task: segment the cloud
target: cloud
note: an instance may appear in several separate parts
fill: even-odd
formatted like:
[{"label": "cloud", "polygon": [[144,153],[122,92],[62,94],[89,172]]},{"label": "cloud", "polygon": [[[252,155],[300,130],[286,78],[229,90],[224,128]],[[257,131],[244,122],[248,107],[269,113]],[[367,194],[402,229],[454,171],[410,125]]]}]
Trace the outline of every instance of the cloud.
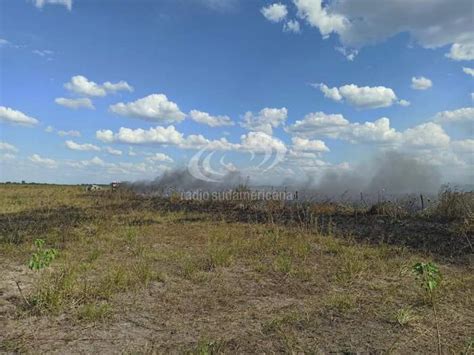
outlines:
[{"label": "cloud", "polygon": [[284,5],[280,3],[275,3],[262,8],[261,7],[261,12],[264,17],[268,20],[275,23],[280,22],[286,17],[288,13],[286,5]]},{"label": "cloud", "polygon": [[29,157],[29,160],[34,163],[48,168],[54,168],[58,166],[58,164],[55,160],[47,158],[43,158],[39,155],[37,154],[33,154],[33,155]]},{"label": "cloud", "polygon": [[98,130],[100,131],[96,131],[96,138],[103,142],[113,142],[115,138],[114,133],[110,130]]},{"label": "cloud", "polygon": [[450,142],[450,138],[444,131],[441,126],[437,124],[432,122],[428,122],[408,129],[403,132],[401,138],[401,145],[414,148],[439,147],[444,147],[448,146]]},{"label": "cloud", "polygon": [[85,166],[95,166],[104,167],[108,165],[112,166],[114,164],[109,164],[104,161],[98,157],[96,155],[95,157],[89,160],[85,160],[81,161],[81,164]]},{"label": "cloud", "polygon": [[66,162],[66,165],[77,168],[91,167],[114,167],[114,164],[110,163],[107,163],[98,157],[96,156],[89,160],[76,161],[72,161]]},{"label": "cloud", "polygon": [[165,146],[172,146],[183,149],[190,149],[197,150],[205,148],[209,150],[238,151],[266,152],[270,149],[274,149],[278,152],[286,152],[285,144],[280,140],[269,135],[263,132],[250,132],[245,135],[241,135],[241,143],[232,143],[223,138],[215,140],[210,140],[200,135],[194,135],[184,136],[184,134],[176,130],[174,126],[163,127],[159,126],[146,129],[133,129],[121,127],[118,132],[115,133],[110,130],[102,130],[95,132],[98,139],[107,143],[144,144],[160,145]]},{"label": "cloud", "polygon": [[329,152],[329,148],[326,145],[324,141],[320,140],[311,140],[303,138],[297,137],[292,137],[292,140],[293,144],[292,148],[294,151],[309,152],[317,152],[315,153]]},{"label": "cloud", "polygon": [[306,21],[310,26],[318,28],[323,38],[327,38],[332,33],[343,33],[349,24],[347,19],[342,15],[329,12],[327,7],[323,7],[322,0],[293,0],[294,3],[298,11],[297,15]]},{"label": "cloud", "polygon": [[446,57],[450,58],[456,61],[467,61],[474,60],[474,43],[470,42],[472,43],[454,43],[451,47],[450,52],[446,54]]},{"label": "cloud", "polygon": [[288,116],[288,110],[284,107],[279,109],[277,108],[263,108],[256,116],[251,112],[247,112],[244,116],[242,122],[239,124],[243,127],[251,131],[257,131],[267,133],[268,135],[272,135],[273,129],[279,126],[285,122]]},{"label": "cloud", "polygon": [[109,93],[114,93],[120,91],[124,91],[133,92],[133,87],[128,84],[128,83],[124,81],[120,81],[116,83],[112,83],[108,81],[104,83],[103,83],[102,87]]},{"label": "cloud", "polygon": [[212,116],[208,113],[195,110],[192,110],[189,115],[191,119],[199,123],[205,124],[211,126],[211,127],[228,126],[234,125],[234,123],[229,116]]},{"label": "cloud", "polygon": [[308,138],[325,137],[347,141],[354,144],[362,143],[367,144],[372,143],[381,145],[416,148],[420,148],[445,146],[449,144],[450,138],[444,131],[440,125],[430,122],[419,125],[401,132],[396,130],[390,126],[390,120],[385,117],[380,118],[372,122],[356,123],[352,123],[339,114],[335,114],[329,115],[322,112],[317,112],[306,115],[303,120],[296,121],[293,125],[287,128],[288,132],[297,136]]},{"label": "cloud", "polygon": [[299,120],[287,128],[288,132],[302,136],[325,136],[333,138],[337,137],[338,133],[340,129],[349,125],[349,121],[344,118],[342,114],[326,114],[323,112],[314,112],[306,115],[303,120]]},{"label": "cloud", "polygon": [[314,88],[319,88],[325,97],[337,102],[345,101],[354,107],[365,109],[373,109],[377,108],[388,107],[398,102],[402,105],[406,105],[406,99],[399,102],[395,93],[392,89],[381,86],[373,87],[359,87],[356,85],[352,84],[339,87],[330,88],[323,83],[319,84],[311,84]]},{"label": "cloud", "polygon": [[468,139],[464,140],[460,140],[454,141],[452,143],[452,147],[455,152],[462,154],[468,154],[472,156],[472,155],[474,151],[474,139]]},{"label": "cloud", "polygon": [[101,85],[89,80],[85,77],[81,75],[76,75],[71,78],[70,82],[63,85],[68,90],[80,95],[86,96],[99,97],[103,97],[110,93],[114,93],[118,91],[127,91],[132,92],[134,88],[127,83],[128,82],[122,81],[116,83],[106,82]]},{"label": "cloud", "polygon": [[322,83],[320,84],[312,84],[313,87],[318,88],[323,92],[324,96],[334,101],[341,101],[342,97],[337,87],[331,88],[330,88],[326,85]]},{"label": "cloud", "polygon": [[246,151],[250,151],[256,153],[266,153],[271,149],[283,154],[287,152],[287,149],[285,145],[282,141],[263,132],[250,132],[246,135],[241,135],[241,144],[238,149]]},{"label": "cloud", "polygon": [[[213,10],[218,11],[229,11],[234,9],[238,4],[239,0],[193,0],[200,3]],[[187,4],[188,4],[190,0],[181,0]]]},{"label": "cloud", "polygon": [[155,162],[173,162],[173,159],[167,155],[163,153],[156,153],[152,156],[147,158],[148,161]]},{"label": "cloud", "polygon": [[77,137],[81,137],[81,133],[79,131],[75,130],[63,131],[65,130],[61,130],[57,131],[57,134],[62,137],[66,136]]},{"label": "cloud", "polygon": [[101,149],[99,147],[92,144],[79,144],[71,140],[67,140],[65,143],[66,147],[71,150],[82,151],[100,151]]},{"label": "cloud", "polygon": [[351,49],[340,46],[336,47],[335,46],[335,50],[342,54],[342,55],[346,57],[347,60],[352,61],[353,61],[358,54],[360,52],[356,49]]},{"label": "cloud", "polygon": [[433,0],[416,1],[406,0],[393,0],[384,2],[384,6],[380,6],[380,0],[343,0],[333,1],[313,0],[293,0],[298,11],[298,15],[306,21],[308,25],[319,29],[324,39],[332,33],[338,34],[343,47],[358,48],[383,41],[401,33],[406,33],[416,42],[425,48],[438,48],[452,43],[451,51],[449,57],[458,60],[466,60],[474,57],[474,34],[472,30],[472,0],[447,1]]},{"label": "cloud", "polygon": [[109,174],[115,178],[119,175],[122,175],[127,178],[133,176],[136,178],[143,178],[143,173],[149,173],[155,175],[170,168],[165,166],[156,164],[147,164],[143,162],[137,163],[119,162],[115,164],[107,162],[96,156],[90,160],[70,161],[64,162],[67,166],[78,169],[86,169],[91,168],[90,171],[100,175]]},{"label": "cloud", "polygon": [[95,109],[94,105],[93,105],[91,100],[88,98],[78,98],[74,99],[62,98],[56,98],[55,101],[56,104],[72,109],[86,108],[91,109]]},{"label": "cloud", "polygon": [[425,77],[422,76],[418,77],[412,77],[412,81],[411,88],[417,90],[426,90],[432,87],[433,85],[432,81]]},{"label": "cloud", "polygon": [[35,49],[37,50],[33,50],[32,53],[50,60],[54,54],[54,52],[50,50],[41,50]]},{"label": "cloud", "polygon": [[15,124],[26,126],[32,126],[38,124],[39,122],[38,120],[25,114],[21,112],[4,106],[0,106],[0,121]]},{"label": "cloud", "polygon": [[16,159],[16,156],[14,154],[8,153],[2,153],[4,154],[0,154],[0,161],[10,161]]},{"label": "cloud", "polygon": [[101,130],[96,132],[96,136],[98,139],[108,143],[112,142],[116,142],[132,144],[144,144],[179,145],[183,143],[184,139],[184,135],[176,130],[177,129],[173,126],[164,127],[159,126],[153,127],[147,130],[141,129],[133,129],[121,127],[116,134],[109,130]]},{"label": "cloud", "polygon": [[398,104],[401,106],[406,107],[411,105],[411,103],[409,101],[402,99],[398,101]]},{"label": "cloud", "polygon": [[8,40],[0,38],[0,47],[9,45],[10,43]]},{"label": "cloud", "polygon": [[167,96],[163,94],[153,94],[129,103],[118,103],[109,107],[110,111],[123,116],[139,118],[150,121],[163,123],[164,122],[181,122],[186,116],[179,108],[177,104],[168,100]]},{"label": "cloud", "polygon": [[390,127],[390,119],[383,117],[372,122],[354,123],[349,124],[344,131],[340,132],[340,138],[348,141],[352,143],[368,143],[389,144],[393,144],[400,139],[400,135],[394,128]]},{"label": "cloud", "polygon": [[295,20],[288,20],[284,25],[283,30],[284,32],[295,33],[300,33],[301,31],[299,22]]},{"label": "cloud", "polygon": [[467,107],[451,111],[445,111],[437,113],[433,118],[433,121],[440,124],[451,124],[463,126],[467,128],[468,130],[472,131],[474,123],[474,107]]},{"label": "cloud", "polygon": [[0,141],[0,150],[5,151],[14,152],[18,152],[18,149],[14,146],[6,142],[4,142]]},{"label": "cloud", "polygon": [[108,146],[104,148],[105,151],[110,154],[113,155],[119,156],[123,154],[123,152],[121,150],[115,149],[111,147]]},{"label": "cloud", "polygon": [[42,8],[46,5],[48,4],[55,5],[60,5],[64,6],[70,11],[72,10],[73,0],[33,0],[36,7],[38,8]]},{"label": "cloud", "polygon": [[96,138],[104,142],[109,143],[116,142],[130,144],[144,144],[169,145],[185,149],[200,149],[204,147],[211,149],[225,150],[235,148],[235,145],[233,145],[223,138],[212,141],[205,138],[201,135],[190,135],[186,137],[173,126],[164,127],[158,126],[147,129],[149,130],[139,129],[133,129],[121,127],[117,133],[114,133],[110,130],[100,130],[96,132]]},{"label": "cloud", "polygon": [[474,68],[463,67],[463,72],[466,74],[474,77]]},{"label": "cloud", "polygon": [[[59,136],[63,137],[67,136],[76,137],[81,137],[81,133],[79,131],[75,130],[63,131],[65,130],[59,130],[56,132]],[[55,128],[52,126],[50,125],[46,127],[45,132],[50,133],[51,133],[55,132]]]}]

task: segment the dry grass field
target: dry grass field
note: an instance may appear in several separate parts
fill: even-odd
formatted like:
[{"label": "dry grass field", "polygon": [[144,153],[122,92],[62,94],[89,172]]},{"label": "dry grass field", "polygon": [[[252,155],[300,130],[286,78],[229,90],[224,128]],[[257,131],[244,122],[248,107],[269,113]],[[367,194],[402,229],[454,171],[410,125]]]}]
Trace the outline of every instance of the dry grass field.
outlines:
[{"label": "dry grass field", "polygon": [[[0,185],[0,352],[103,353],[145,354],[160,353],[214,354],[219,353],[437,353],[439,338],[442,353],[468,353],[473,351],[474,319],[474,277],[471,253],[449,256],[432,248],[417,248],[408,242],[403,244],[365,241],[347,231],[346,235],[336,234],[333,228],[308,228],[299,224],[280,223],[277,217],[254,223],[250,215],[247,221],[199,208],[166,207],[160,199],[140,197],[124,191],[87,192],[81,187],[26,185]],[[413,264],[430,261],[438,265],[442,275],[442,280],[430,299],[413,272]],[[46,248],[54,248],[59,252],[50,265],[39,270],[30,270],[27,265],[35,249],[35,239],[44,239]],[[407,240],[417,240],[412,230],[408,229]],[[470,243],[469,238],[459,232],[458,239]],[[336,228],[339,220],[335,217],[333,223]]]}]

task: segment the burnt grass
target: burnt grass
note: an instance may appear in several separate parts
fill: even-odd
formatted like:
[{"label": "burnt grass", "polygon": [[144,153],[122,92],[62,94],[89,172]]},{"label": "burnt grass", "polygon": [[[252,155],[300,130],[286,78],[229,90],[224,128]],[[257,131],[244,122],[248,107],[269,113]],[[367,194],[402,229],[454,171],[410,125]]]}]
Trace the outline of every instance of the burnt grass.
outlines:
[{"label": "burnt grass", "polygon": [[[343,238],[353,238],[357,241],[374,244],[387,244],[407,247],[411,249],[432,253],[444,257],[455,258],[473,254],[474,235],[471,229],[463,228],[465,221],[441,218],[433,216],[407,215],[395,217],[374,212],[374,209],[346,211],[338,211],[338,207],[330,208],[320,208],[329,212],[318,212],[318,205],[304,204],[293,204],[273,206],[243,203],[181,201],[175,202],[169,199],[154,198],[152,202],[153,209],[175,212],[179,211],[192,212],[199,212],[203,214],[203,219],[208,218],[230,222],[253,223],[272,223],[300,227],[323,234],[328,234]],[[192,217],[193,221],[184,216],[181,222],[193,222],[197,217]]]},{"label": "burnt grass", "polygon": [[[31,239],[24,237],[34,235],[39,236],[48,234],[54,231],[64,236],[83,223],[105,220],[112,213],[116,215],[126,215],[131,211],[181,212],[193,215],[180,218],[181,223],[210,220],[237,223],[275,224],[301,228],[310,231],[342,238],[350,238],[363,243],[403,246],[411,249],[435,254],[442,257],[455,258],[472,255],[473,251],[474,237],[472,226],[465,228],[466,221],[453,219],[444,219],[431,215],[407,214],[395,216],[385,214],[374,209],[343,209],[338,205],[307,203],[277,203],[222,201],[190,201],[156,197],[151,198],[128,193],[118,198],[112,193],[89,194],[97,202],[91,207],[82,207],[62,206],[54,208],[43,208],[23,211],[16,213],[0,214],[0,243],[10,243],[19,244]],[[148,225],[158,223],[154,220],[138,218],[126,218],[123,223],[132,226]]]}]

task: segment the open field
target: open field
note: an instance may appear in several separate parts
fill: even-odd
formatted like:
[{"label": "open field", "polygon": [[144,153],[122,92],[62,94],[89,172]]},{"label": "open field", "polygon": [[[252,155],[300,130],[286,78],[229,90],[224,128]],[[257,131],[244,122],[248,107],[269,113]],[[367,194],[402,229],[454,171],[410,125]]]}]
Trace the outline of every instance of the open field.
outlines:
[{"label": "open field", "polygon": [[[452,221],[403,217],[383,211],[335,213],[334,206],[312,206],[298,211],[275,204],[256,209],[248,205],[218,205],[140,197],[126,191],[86,192],[80,187],[20,185],[0,185],[0,352],[29,352],[182,353],[210,354],[219,353],[330,353],[378,352],[407,354],[415,352],[437,353],[439,338],[442,353],[469,353],[474,348],[474,276],[472,260],[472,220]],[[428,297],[412,270],[414,263],[430,261],[438,264],[443,278],[432,298]],[[57,249],[58,254],[49,267],[31,271],[27,264],[35,251],[34,240],[45,239],[45,247]]]}]

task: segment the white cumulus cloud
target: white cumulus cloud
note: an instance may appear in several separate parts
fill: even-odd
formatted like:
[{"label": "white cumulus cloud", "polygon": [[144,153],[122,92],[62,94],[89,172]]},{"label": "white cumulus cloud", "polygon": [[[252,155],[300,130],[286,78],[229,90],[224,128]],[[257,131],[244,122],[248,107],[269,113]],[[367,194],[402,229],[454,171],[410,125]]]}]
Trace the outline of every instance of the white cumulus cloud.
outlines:
[{"label": "white cumulus cloud", "polygon": [[463,127],[472,132],[474,125],[474,107],[466,107],[455,110],[449,111],[443,111],[438,113],[434,116],[433,121],[442,125],[449,124],[457,125]]},{"label": "white cumulus cloud", "polygon": [[425,77],[422,76],[418,77],[412,77],[412,81],[411,88],[417,90],[426,90],[432,87],[433,85],[432,81]]},{"label": "white cumulus cloud", "polygon": [[122,151],[108,146],[107,146],[104,148],[106,152],[112,155],[120,156],[124,153]]},{"label": "white cumulus cloud", "polygon": [[4,142],[0,141],[0,150],[5,151],[14,152],[18,152],[18,149],[14,146],[13,145],[6,142]]},{"label": "white cumulus cloud", "polygon": [[234,125],[234,123],[229,116],[213,116],[208,113],[196,110],[192,110],[189,115],[192,120],[199,123],[205,124],[212,127],[229,126]]},{"label": "white cumulus cloud", "polygon": [[177,104],[169,100],[165,94],[153,94],[137,100],[133,102],[125,103],[118,103],[109,107],[109,110],[114,113],[124,116],[139,118],[154,122],[181,122],[186,116],[179,108]]},{"label": "white cumulus cloud", "polygon": [[288,110],[284,107],[282,108],[264,108],[256,115],[251,112],[247,112],[243,117],[242,122],[239,124],[243,127],[251,131],[257,131],[267,133],[268,135],[272,135],[273,129],[283,124],[286,120],[288,116]]},{"label": "white cumulus cloud", "polygon": [[451,47],[450,51],[446,56],[456,61],[467,61],[474,60],[474,43],[454,43]]},{"label": "white cumulus cloud", "polygon": [[55,5],[60,5],[64,6],[70,11],[72,10],[73,0],[33,0],[36,7],[38,8],[42,8],[46,5],[48,4]]},{"label": "white cumulus cloud", "polygon": [[71,78],[70,82],[66,83],[64,86],[66,89],[80,95],[86,96],[99,97],[103,97],[110,93],[114,93],[118,91],[127,91],[132,92],[134,88],[124,81],[120,81],[116,83],[106,82],[102,84],[98,84],[88,79],[84,76],[80,75],[76,75]]},{"label": "white cumulus cloud", "polygon": [[371,122],[367,122],[361,123],[357,122],[351,123],[340,114],[334,115],[329,115],[322,112],[317,112],[306,115],[303,120],[297,121],[286,130],[297,137],[313,138],[320,137],[326,137],[343,140],[355,144],[361,143],[366,144],[370,143],[394,147],[424,148],[431,147],[446,147],[449,143],[450,139],[439,124],[431,122],[425,123],[408,129],[404,131],[398,131],[391,126],[389,118],[383,117]]},{"label": "white cumulus cloud", "polygon": [[63,131],[65,130],[59,130],[58,129],[57,134],[62,137],[66,136],[77,137],[81,137],[81,133],[79,131],[75,130]]},{"label": "white cumulus cloud", "polygon": [[466,74],[474,77],[474,68],[463,67],[463,72]]},{"label": "white cumulus cloud", "polygon": [[331,88],[323,83],[319,84],[312,84],[312,86],[321,90],[325,97],[337,102],[344,101],[355,107],[365,109],[371,109],[389,107],[395,103],[399,103],[402,105],[406,105],[407,101],[405,100],[399,101],[395,93],[392,89],[383,86],[369,87],[368,86],[360,87],[354,84],[345,85],[340,87],[335,87]]},{"label": "white cumulus cloud", "polygon": [[292,144],[293,142],[292,148],[294,151],[311,152],[321,153],[324,152],[329,152],[329,148],[326,145],[324,141],[320,140],[311,140],[299,137],[292,137]]},{"label": "white cumulus cloud", "polygon": [[306,21],[310,26],[318,28],[323,38],[327,38],[332,33],[343,33],[349,24],[347,19],[342,15],[332,12],[327,7],[323,7],[322,0],[293,0],[294,3],[298,11],[298,16]]},{"label": "white cumulus cloud", "polygon": [[58,164],[55,160],[48,158],[44,158],[37,154],[33,154],[33,155],[29,157],[29,160],[34,163],[38,165],[43,166],[49,168],[54,168],[58,166]]},{"label": "white cumulus cloud", "polygon": [[265,153],[269,151],[269,150],[273,150],[282,154],[286,153],[287,149],[284,143],[279,139],[263,132],[250,132],[247,134],[241,136],[241,145],[237,148],[246,151],[250,151],[256,153]]},{"label": "white cumulus cloud", "polygon": [[472,0],[459,0],[453,1],[431,0],[416,1],[408,0],[392,0],[383,2],[383,6],[380,6],[380,0],[342,0],[334,1],[312,0],[293,0],[299,15],[308,25],[318,28],[324,39],[332,33],[339,35],[342,46],[356,49],[371,44],[381,42],[401,33],[407,33],[413,41],[425,48],[436,48],[448,45],[452,45],[449,57],[456,60],[474,60],[474,33],[472,29]]},{"label": "white cumulus cloud", "polygon": [[300,33],[301,31],[299,22],[295,20],[290,20],[285,23],[283,28],[284,32],[296,33]]},{"label": "white cumulus cloud", "polygon": [[147,158],[148,161],[157,162],[173,162],[173,159],[167,155],[163,153],[155,153],[155,154]]},{"label": "white cumulus cloud", "polygon": [[56,98],[55,101],[56,104],[72,109],[76,109],[83,108],[93,109],[95,108],[92,102],[89,98],[77,98],[73,99],[67,98]]},{"label": "white cumulus cloud", "polygon": [[38,120],[25,114],[22,112],[8,107],[0,106],[0,121],[15,124],[26,126],[32,126],[38,124],[39,122]]},{"label": "white cumulus cloud", "polygon": [[262,8],[261,11],[262,15],[268,20],[272,22],[279,22],[281,21],[287,16],[288,12],[286,5],[279,3],[275,3],[273,4],[272,4]]},{"label": "white cumulus cloud", "polygon": [[99,147],[92,144],[87,144],[89,143],[84,144],[80,144],[75,142],[71,140],[67,140],[65,143],[66,147],[71,150],[82,151],[100,151],[100,149]]}]

